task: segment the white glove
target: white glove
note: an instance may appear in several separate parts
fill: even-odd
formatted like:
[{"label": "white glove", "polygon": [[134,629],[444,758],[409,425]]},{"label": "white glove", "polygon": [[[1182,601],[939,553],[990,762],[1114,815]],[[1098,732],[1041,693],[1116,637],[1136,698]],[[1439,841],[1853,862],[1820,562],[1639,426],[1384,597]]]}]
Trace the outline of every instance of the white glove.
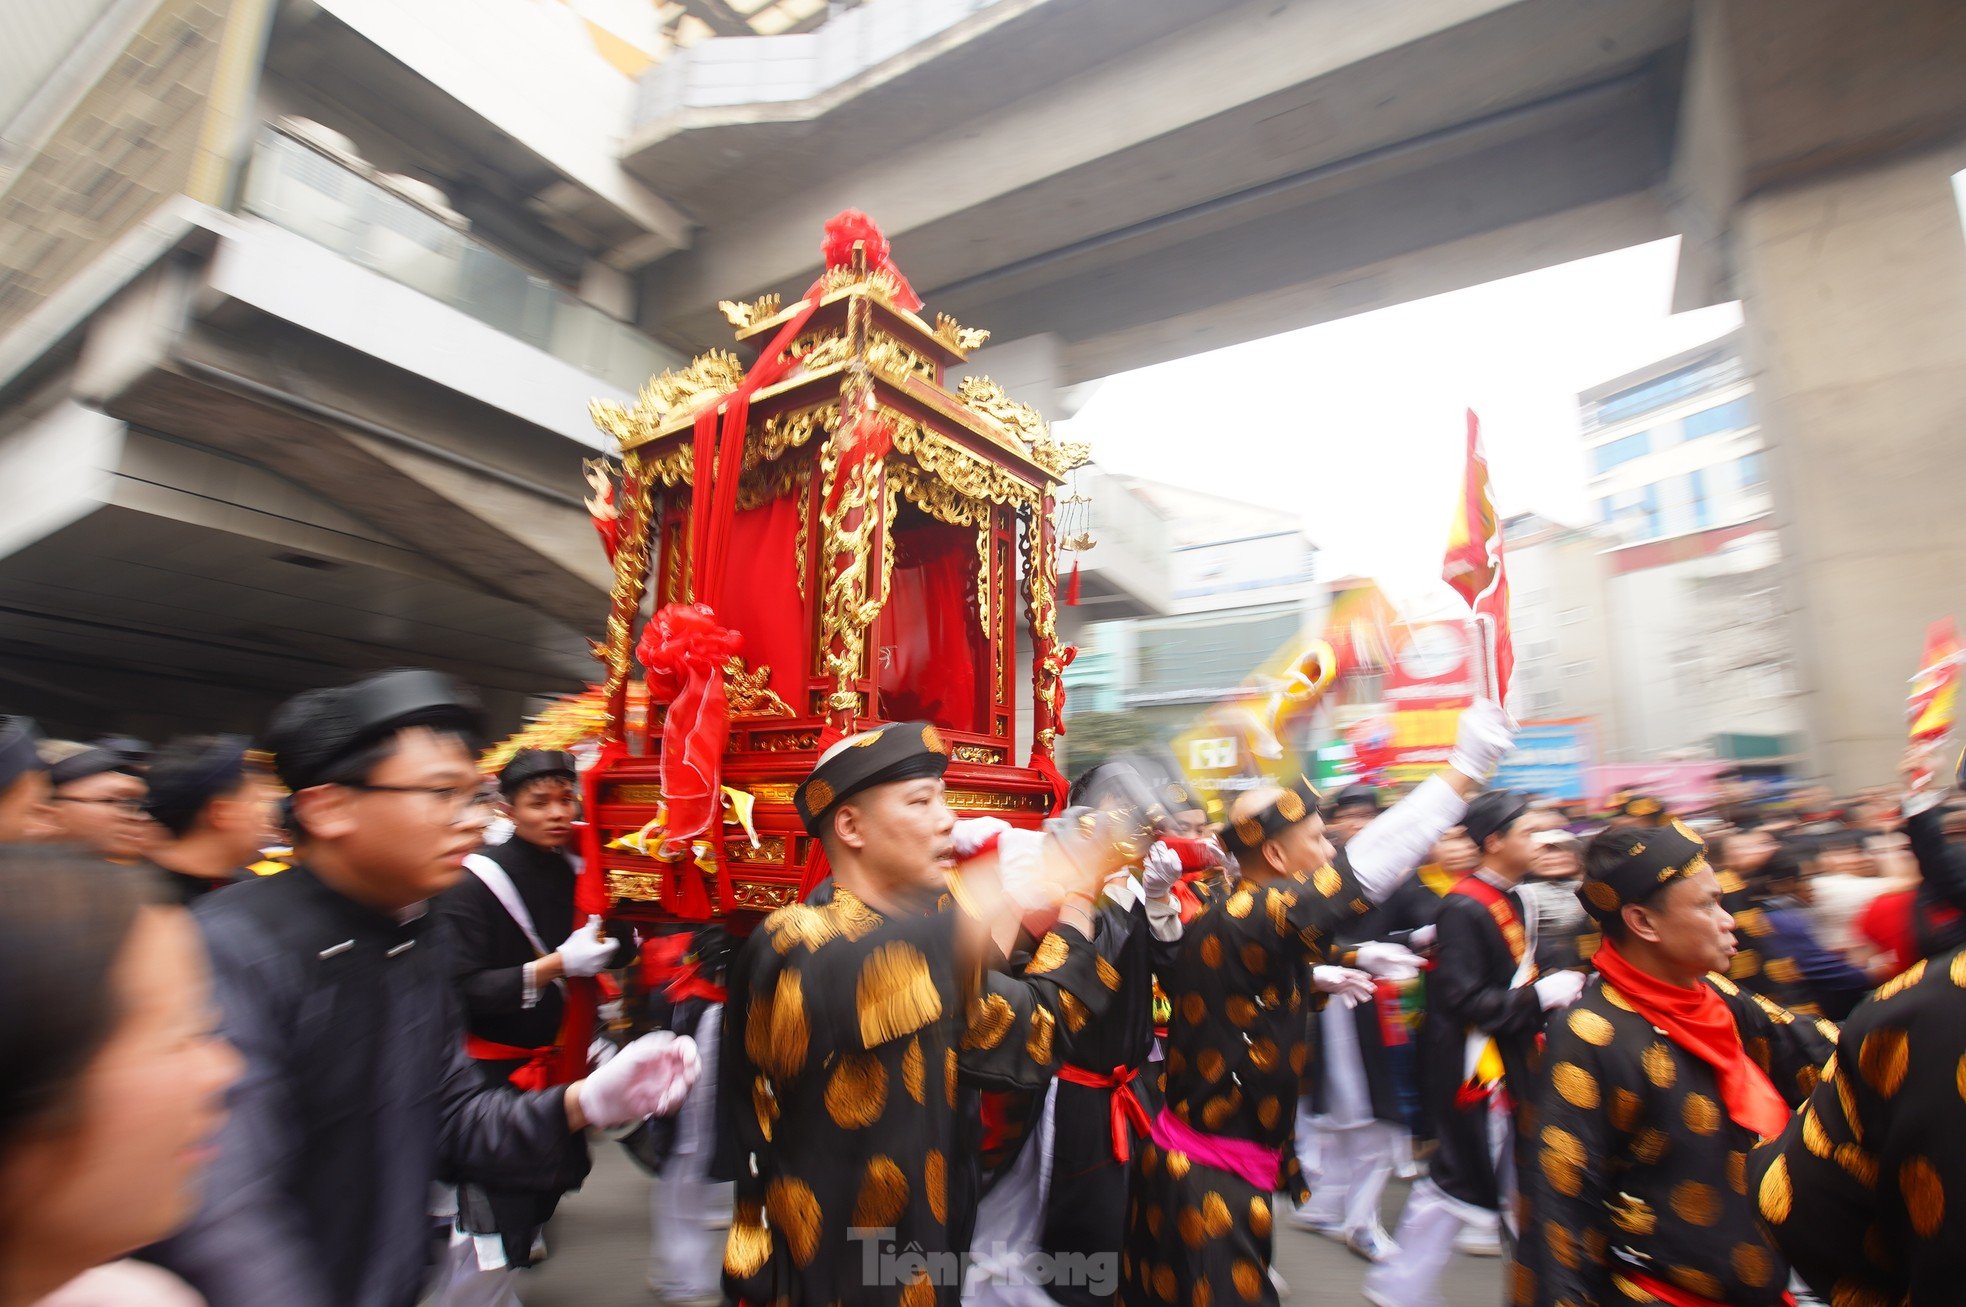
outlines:
[{"label": "white glove", "polygon": [[960,820],[955,823],[951,836],[956,857],[961,861],[973,856],[994,837],[1012,829],[1009,822],[995,816]]},{"label": "white glove", "polygon": [[[1071,887],[1060,879],[1055,868],[1047,864],[1044,832],[1010,827],[1005,823],[997,844],[999,880],[1004,891],[1022,913],[1054,913]],[[1085,887],[1090,893],[1095,887]]]},{"label": "white glove", "polygon": [[616,941],[600,937],[601,919],[597,916],[589,916],[585,924],[573,931],[556,951],[561,959],[564,975],[571,977],[591,977],[603,970],[616,948]]},{"label": "white glove", "polygon": [[1458,723],[1455,743],[1447,764],[1456,771],[1477,781],[1486,781],[1513,746],[1514,727],[1502,706],[1492,700],[1476,700],[1462,714]]},{"label": "white glove", "polygon": [[1140,879],[1144,897],[1150,901],[1168,899],[1173,885],[1182,878],[1181,858],[1163,842],[1156,841],[1143,861]]},{"label": "white glove", "polygon": [[1312,967],[1312,980],[1315,988],[1334,997],[1343,1007],[1350,1008],[1372,999],[1376,992],[1372,977],[1364,971],[1351,968],[1326,965]]},{"label": "white glove", "polygon": [[579,1105],[589,1124],[607,1130],[652,1116],[669,1116],[677,1110],[700,1072],[700,1061],[693,1039],[658,1030],[634,1041],[581,1082]]},{"label": "white glove", "polygon": [[1356,950],[1355,959],[1358,968],[1377,978],[1392,980],[1411,980],[1419,975],[1423,960],[1407,947],[1396,943],[1375,941],[1360,945]]},{"label": "white glove", "polygon": [[1584,974],[1577,971],[1566,970],[1544,975],[1532,983],[1542,1008],[1545,1012],[1569,1006],[1579,997],[1587,982]]},{"label": "white glove", "polygon": [[1437,937],[1437,925],[1428,924],[1409,932],[1408,946],[1412,951],[1423,952],[1432,948]]},{"label": "white glove", "polygon": [[36,1300],[36,1307],[204,1307],[205,1299],[178,1278],[159,1268],[139,1261],[125,1260],[94,1268],[47,1296]]}]

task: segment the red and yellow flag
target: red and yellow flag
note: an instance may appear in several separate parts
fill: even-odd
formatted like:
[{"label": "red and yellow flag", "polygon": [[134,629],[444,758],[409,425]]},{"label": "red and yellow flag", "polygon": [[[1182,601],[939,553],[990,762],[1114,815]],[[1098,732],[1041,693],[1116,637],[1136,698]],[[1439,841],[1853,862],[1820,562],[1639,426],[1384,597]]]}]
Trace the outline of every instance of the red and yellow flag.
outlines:
[{"label": "red and yellow flag", "polygon": [[1471,409],[1467,411],[1467,439],[1464,484],[1453,521],[1443,565],[1442,578],[1460,594],[1491,631],[1492,651],[1493,692],[1498,702],[1505,701],[1513,667],[1512,640],[1509,623],[1509,597],[1500,520],[1494,506],[1487,461],[1481,440],[1478,416]]},{"label": "red and yellow flag", "polygon": [[1914,742],[1935,740],[1947,734],[1954,724],[1960,667],[1966,650],[1962,648],[1953,620],[1949,617],[1933,621],[1929,627],[1920,667],[1911,680],[1907,711],[1910,739]]}]

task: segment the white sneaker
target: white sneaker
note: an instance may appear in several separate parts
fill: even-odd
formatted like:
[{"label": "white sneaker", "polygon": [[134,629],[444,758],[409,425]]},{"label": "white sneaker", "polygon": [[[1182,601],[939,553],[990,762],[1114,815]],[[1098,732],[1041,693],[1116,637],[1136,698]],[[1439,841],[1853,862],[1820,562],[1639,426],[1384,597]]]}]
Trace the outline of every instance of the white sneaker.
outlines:
[{"label": "white sneaker", "polygon": [[530,1248],[529,1258],[532,1263],[536,1265],[545,1261],[550,1256],[543,1228],[536,1232]]},{"label": "white sneaker", "polygon": [[1352,1232],[1345,1240],[1346,1246],[1353,1254],[1374,1265],[1383,1265],[1399,1254],[1399,1247],[1382,1227],[1375,1225]]},{"label": "white sneaker", "polygon": [[1312,1215],[1309,1205],[1292,1205],[1287,1218],[1294,1226],[1340,1242],[1344,1241],[1347,1233],[1341,1222],[1324,1220]]},{"label": "white sneaker", "polygon": [[1287,1283],[1273,1265],[1268,1271],[1268,1277],[1279,1299],[1289,1297],[1289,1287]]},{"label": "white sneaker", "polygon": [[1468,1256],[1494,1258],[1503,1255],[1498,1230],[1475,1226],[1465,1226],[1454,1238],[1453,1246],[1456,1251]]}]

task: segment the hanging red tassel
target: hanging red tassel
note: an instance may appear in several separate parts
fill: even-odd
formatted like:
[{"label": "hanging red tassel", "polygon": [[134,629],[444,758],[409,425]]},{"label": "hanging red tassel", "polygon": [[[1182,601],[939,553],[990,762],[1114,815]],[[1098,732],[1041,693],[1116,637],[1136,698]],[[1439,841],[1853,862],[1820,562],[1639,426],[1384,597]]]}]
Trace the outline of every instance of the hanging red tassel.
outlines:
[{"label": "hanging red tassel", "polygon": [[1066,589],[1064,603],[1068,606],[1075,607],[1079,605],[1081,592],[1080,583],[1080,560],[1075,556],[1071,572]]}]

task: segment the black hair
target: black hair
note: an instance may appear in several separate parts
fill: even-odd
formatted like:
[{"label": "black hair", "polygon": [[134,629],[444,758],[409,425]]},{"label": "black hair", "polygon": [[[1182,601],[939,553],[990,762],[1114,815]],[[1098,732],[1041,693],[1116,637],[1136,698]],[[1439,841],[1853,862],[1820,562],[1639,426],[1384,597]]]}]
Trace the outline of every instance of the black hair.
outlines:
[{"label": "black hair", "polygon": [[1756,884],[1767,887],[1797,883],[1803,879],[1804,869],[1795,849],[1784,843],[1778,845],[1775,851],[1752,878]]},{"label": "black hair", "polygon": [[[174,837],[182,837],[189,833],[212,802],[239,792],[251,768],[240,760],[236,774],[225,773],[226,749],[236,759],[241,745],[237,738],[220,735],[194,735],[175,737],[153,755],[148,767],[150,794],[147,812]],[[214,782],[228,777],[231,781],[221,789],[210,788]]]},{"label": "black hair", "polygon": [[538,773],[525,777],[508,789],[502,784],[498,787],[500,796],[508,803],[514,802],[524,793],[538,783],[550,781],[569,784],[577,801],[581,792],[577,776],[560,771]]},{"label": "black hair", "polygon": [[0,992],[8,996],[0,1015],[0,1148],[7,1148],[74,1099],[73,1086],[113,1032],[121,1014],[113,984],[113,961],[129,940],[140,908],[152,899],[146,882],[135,869],[111,864],[72,844],[0,844]]}]

